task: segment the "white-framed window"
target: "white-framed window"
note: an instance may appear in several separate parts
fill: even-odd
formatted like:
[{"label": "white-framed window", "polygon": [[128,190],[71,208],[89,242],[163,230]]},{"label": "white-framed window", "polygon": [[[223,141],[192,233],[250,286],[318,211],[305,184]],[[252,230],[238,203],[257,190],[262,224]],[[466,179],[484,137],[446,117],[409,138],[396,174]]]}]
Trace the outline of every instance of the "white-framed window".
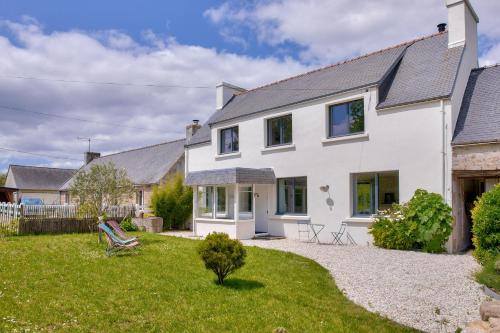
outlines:
[{"label": "white-framed window", "polygon": [[390,208],[393,203],[399,203],[399,175],[398,171],[392,171],[388,172],[366,173],[353,174],[353,216],[370,216],[377,213],[378,211]]},{"label": "white-framed window", "polygon": [[268,147],[290,144],[293,142],[292,121],[292,114],[266,119],[266,126],[267,130],[266,135],[267,140],[266,145]]},{"label": "white-framed window", "polygon": [[237,126],[221,129],[219,132],[219,154],[224,154],[235,153],[239,151],[239,127]]},{"label": "white-framed window", "polygon": [[242,219],[252,219],[253,217],[253,186],[251,185],[240,185],[239,188],[239,218]]},{"label": "white-framed window", "polygon": [[328,131],[327,129],[328,138],[332,138],[364,133],[365,129],[364,99],[359,99],[342,103],[330,105],[328,107]]},{"label": "white-framed window", "polygon": [[215,201],[216,203],[216,217],[219,218],[226,218],[228,215],[228,191],[227,187],[223,186],[217,186],[215,191],[216,197]]},{"label": "white-framed window", "polygon": [[198,186],[198,216],[202,217],[206,217],[213,218],[214,191],[212,186]]},{"label": "white-framed window", "polygon": [[136,204],[140,206],[144,206],[144,191],[142,190],[140,190],[136,192]]}]

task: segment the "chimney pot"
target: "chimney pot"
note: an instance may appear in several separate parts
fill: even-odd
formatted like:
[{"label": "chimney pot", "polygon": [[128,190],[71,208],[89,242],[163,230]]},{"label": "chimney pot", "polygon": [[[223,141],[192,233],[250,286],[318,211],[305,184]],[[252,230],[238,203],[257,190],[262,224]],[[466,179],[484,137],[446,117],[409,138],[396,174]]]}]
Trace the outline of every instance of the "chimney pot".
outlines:
[{"label": "chimney pot", "polygon": [[446,28],[447,24],[445,23],[441,23],[437,25],[438,31],[439,32],[445,32],[446,30]]}]

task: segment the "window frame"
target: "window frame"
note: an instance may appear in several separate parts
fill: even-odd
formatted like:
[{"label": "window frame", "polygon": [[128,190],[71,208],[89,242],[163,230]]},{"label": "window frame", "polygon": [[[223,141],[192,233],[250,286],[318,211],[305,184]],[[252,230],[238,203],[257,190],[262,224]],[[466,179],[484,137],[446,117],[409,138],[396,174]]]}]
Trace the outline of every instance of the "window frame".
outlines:
[{"label": "window frame", "polygon": [[143,205],[144,207],[144,190],[139,190],[137,191],[136,192],[136,204],[142,207]]},{"label": "window frame", "polygon": [[[229,193],[228,188],[227,186],[214,186],[214,190],[215,198],[214,197],[215,208],[214,210],[216,219],[217,218],[227,218],[228,214]],[[218,193],[219,188],[223,188],[225,193],[224,195],[225,197],[225,210],[223,211],[219,211],[218,207],[219,201],[219,191]]]},{"label": "window frame", "polygon": [[[239,127],[240,126],[236,125],[231,127],[221,128],[218,132],[218,138],[219,136],[218,143],[218,151],[219,155],[224,155],[238,153],[239,151]],[[231,150],[229,151],[224,151],[223,138],[223,133],[227,131],[231,131]],[[238,146],[236,150],[234,148],[235,137],[234,133],[237,132],[236,138],[237,140],[237,146]]]},{"label": "window frame", "polygon": [[[379,200],[380,182],[380,176],[382,175],[393,174],[397,176],[397,200],[393,203],[399,203],[400,201],[399,195],[400,191],[400,183],[399,170],[391,170],[393,171],[370,172],[352,173],[352,194],[351,199],[352,203],[352,207],[351,211],[352,217],[368,218],[378,213],[380,206]],[[357,212],[358,200],[358,193],[357,189],[358,181],[358,176],[370,176],[373,180],[373,193],[371,193],[370,204],[370,208],[373,212],[369,214],[360,214]]]},{"label": "window frame", "polygon": [[[273,117],[267,118],[265,119],[266,129],[265,137],[266,143],[265,147],[267,148],[291,145],[293,144],[293,117],[291,113],[287,113],[289,114],[285,114]],[[272,132],[271,134],[272,129],[271,122],[276,120],[280,121],[279,123],[280,139],[280,143],[274,144],[271,143],[272,137]],[[291,130],[291,135],[290,142],[285,142],[284,124],[283,119],[285,118],[290,118]]]},{"label": "window frame", "polygon": [[[364,96],[357,96],[356,98],[348,99],[350,100],[340,101],[327,105],[326,109],[326,123],[327,121],[326,135],[327,139],[332,139],[345,137],[359,135],[366,133],[366,105]],[[360,101],[363,103],[363,130],[355,132],[350,132],[346,134],[342,134],[334,135],[332,127],[332,119],[333,109],[336,107],[347,104],[348,105]],[[350,113],[349,116],[350,118]]]},{"label": "window frame", "polygon": [[[276,179],[276,215],[286,215],[303,216],[307,216],[308,212],[308,193],[307,176],[300,176],[296,177],[284,177]],[[293,180],[293,192],[292,196],[293,196],[291,207],[291,211],[287,211],[281,212],[280,209],[280,189],[279,185],[281,180],[289,180]],[[299,213],[295,212],[295,186],[297,178],[304,178],[306,183],[305,190],[305,211]]]}]

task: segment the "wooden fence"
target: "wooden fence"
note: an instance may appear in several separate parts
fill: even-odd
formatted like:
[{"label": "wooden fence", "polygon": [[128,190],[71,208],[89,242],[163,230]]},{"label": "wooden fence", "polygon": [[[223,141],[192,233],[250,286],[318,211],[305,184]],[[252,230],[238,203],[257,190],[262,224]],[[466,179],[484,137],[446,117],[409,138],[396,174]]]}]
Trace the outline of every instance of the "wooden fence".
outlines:
[{"label": "wooden fence", "polygon": [[[17,234],[60,233],[87,232],[96,230],[96,220],[90,216],[80,214],[77,205],[17,205],[4,203],[0,203],[0,234]],[[106,211],[108,218],[112,218],[121,221],[125,216],[135,216],[135,205],[128,205],[126,206],[114,206],[107,209]]]}]

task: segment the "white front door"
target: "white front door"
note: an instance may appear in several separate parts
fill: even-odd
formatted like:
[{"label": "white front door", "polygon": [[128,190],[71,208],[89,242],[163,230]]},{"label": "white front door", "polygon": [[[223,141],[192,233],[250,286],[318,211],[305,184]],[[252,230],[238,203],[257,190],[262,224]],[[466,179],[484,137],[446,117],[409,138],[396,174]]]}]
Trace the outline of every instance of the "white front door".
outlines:
[{"label": "white front door", "polygon": [[268,232],[268,185],[255,185],[255,233],[263,233]]}]

